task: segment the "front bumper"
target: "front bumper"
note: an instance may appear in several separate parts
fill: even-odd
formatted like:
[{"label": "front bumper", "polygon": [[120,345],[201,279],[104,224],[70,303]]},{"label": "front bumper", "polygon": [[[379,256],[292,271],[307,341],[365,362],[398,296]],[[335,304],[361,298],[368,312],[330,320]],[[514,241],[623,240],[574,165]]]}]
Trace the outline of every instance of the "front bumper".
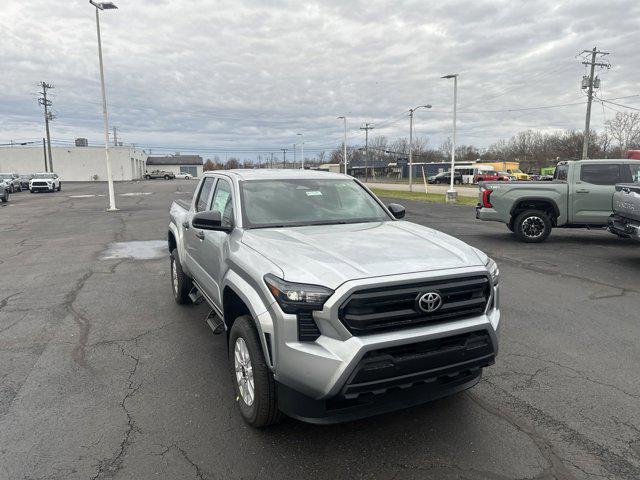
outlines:
[{"label": "front bumper", "polygon": [[614,214],[609,217],[608,224],[608,230],[617,235],[626,238],[631,238],[637,241],[640,241],[640,222]]},{"label": "front bumper", "polygon": [[[342,302],[356,290],[367,286],[367,280],[349,282],[339,287],[320,312],[314,312],[314,319],[322,335],[314,342],[299,342],[297,336],[297,320],[295,316],[283,314],[275,304],[264,314],[272,316],[276,329],[274,355],[274,377],[278,383],[280,408],[290,416],[311,422],[328,423],[358,418],[421,403],[454,393],[472,386],[479,381],[481,369],[493,363],[497,354],[500,317],[497,286],[492,287],[492,295],[485,313],[474,317],[358,336],[352,335],[338,318],[337,311]],[[483,351],[474,349],[473,344],[465,341],[456,346],[444,346],[424,354],[423,345],[433,342],[445,343],[452,338],[483,334]],[[395,285],[426,278],[423,273],[389,277],[378,281],[376,286]],[[487,272],[477,268],[457,269],[456,274],[475,274]],[[445,276],[446,272],[434,272],[426,277]],[[415,347],[421,349],[418,355],[406,351]],[[399,356],[388,352],[398,350],[405,352]],[[421,363],[406,366],[419,357]],[[444,356],[456,351],[456,356]]]},{"label": "front bumper", "polygon": [[30,190],[37,191],[54,191],[55,189],[54,185],[53,184],[51,185],[32,185],[30,186]]}]

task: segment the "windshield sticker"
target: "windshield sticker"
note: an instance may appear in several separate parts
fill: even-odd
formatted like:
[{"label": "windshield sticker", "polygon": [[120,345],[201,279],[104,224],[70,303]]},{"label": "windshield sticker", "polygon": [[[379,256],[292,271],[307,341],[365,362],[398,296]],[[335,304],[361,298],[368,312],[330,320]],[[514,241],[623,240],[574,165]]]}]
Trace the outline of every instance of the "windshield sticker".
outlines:
[{"label": "windshield sticker", "polygon": [[307,191],[305,192],[307,196],[322,196],[322,192],[320,191]]}]

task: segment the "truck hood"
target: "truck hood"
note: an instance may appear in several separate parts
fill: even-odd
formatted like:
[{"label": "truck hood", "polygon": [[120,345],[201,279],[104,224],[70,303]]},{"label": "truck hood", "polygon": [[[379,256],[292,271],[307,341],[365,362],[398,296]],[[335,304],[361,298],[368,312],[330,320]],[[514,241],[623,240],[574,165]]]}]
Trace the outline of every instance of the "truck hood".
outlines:
[{"label": "truck hood", "polygon": [[399,274],[474,266],[483,266],[483,262],[472,247],[457,239],[438,231],[405,221],[390,221],[384,222],[280,228],[252,229],[244,231],[242,242],[273,262],[283,271],[285,280],[296,282],[321,285],[334,289],[348,280]]}]

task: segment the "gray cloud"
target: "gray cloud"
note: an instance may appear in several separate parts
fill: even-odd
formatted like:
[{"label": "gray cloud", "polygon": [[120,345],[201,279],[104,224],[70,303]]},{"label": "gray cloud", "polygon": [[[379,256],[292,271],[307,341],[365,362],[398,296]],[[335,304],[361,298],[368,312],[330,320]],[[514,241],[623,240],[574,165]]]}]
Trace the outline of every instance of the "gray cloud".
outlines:
[{"label": "gray cloud", "polygon": [[[483,146],[527,128],[550,129],[583,128],[584,105],[522,112],[464,113],[581,102],[580,80],[584,70],[575,54],[594,45],[611,52],[612,69],[602,73],[602,96],[611,97],[638,94],[637,23],[640,7],[636,0],[600,2],[584,1],[350,1],[299,2],[284,0],[266,2],[156,1],[118,0],[119,10],[105,12],[101,17],[111,123],[119,126],[124,141],[183,149],[189,146],[245,151],[290,148],[298,132],[304,132],[308,152],[315,148],[330,148],[341,140],[341,123],[334,117],[345,114],[349,116],[350,143],[362,143],[359,127],[364,120],[380,127],[372,133],[393,137],[407,134],[408,120],[401,114],[411,107],[428,102],[435,108],[416,113],[416,132],[436,146],[451,133],[452,82],[440,79],[443,74],[459,72],[459,142]],[[58,116],[52,126],[53,137],[68,140],[81,135],[99,142],[102,123],[93,8],[85,1],[43,2],[32,0],[6,0],[0,4],[0,72],[0,140],[42,137],[42,114],[36,102],[36,83],[43,79],[55,85],[54,106]],[[616,113],[595,105],[592,126],[601,128],[605,119]],[[640,97],[624,101],[639,106]]]}]

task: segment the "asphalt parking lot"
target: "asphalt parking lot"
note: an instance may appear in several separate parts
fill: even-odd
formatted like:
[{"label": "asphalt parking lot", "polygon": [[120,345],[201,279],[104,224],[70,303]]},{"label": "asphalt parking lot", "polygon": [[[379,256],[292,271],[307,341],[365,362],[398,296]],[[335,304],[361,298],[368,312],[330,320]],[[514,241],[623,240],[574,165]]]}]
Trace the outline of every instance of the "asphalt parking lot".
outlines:
[{"label": "asphalt parking lot", "polygon": [[475,221],[473,207],[459,207],[404,201],[408,219],[450,233],[491,254],[501,268],[503,328],[497,364],[486,370],[482,382],[469,392],[411,409],[346,424],[318,427],[288,419],[273,428],[257,431],[245,426],[235,408],[223,336],[214,336],[205,322],[206,306],[179,307],[172,301],[166,253],[159,242],[161,258],[123,258],[129,250],[109,248],[116,242],[164,240],[166,234],[169,203],[176,198],[190,199],[194,181],[152,181],[116,184],[118,212],[106,213],[105,184],[63,184],[63,191],[50,194],[15,193],[0,211],[0,286],[0,479],[213,479],[222,478],[537,479],[640,478],[640,245],[600,231],[556,230],[544,245],[519,244],[503,225]]}]

